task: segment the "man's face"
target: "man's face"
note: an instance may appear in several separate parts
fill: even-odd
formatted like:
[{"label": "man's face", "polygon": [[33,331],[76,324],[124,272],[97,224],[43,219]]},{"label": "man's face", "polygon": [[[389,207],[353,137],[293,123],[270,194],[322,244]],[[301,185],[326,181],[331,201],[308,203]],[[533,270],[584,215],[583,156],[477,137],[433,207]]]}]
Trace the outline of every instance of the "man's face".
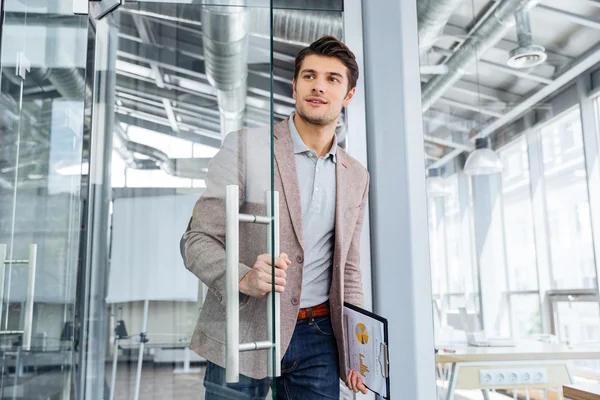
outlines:
[{"label": "man's face", "polygon": [[296,101],[296,112],[307,122],[318,126],[328,125],[336,122],[343,108],[349,104],[355,92],[355,87],[348,93],[348,69],[338,58],[315,55],[309,55],[303,60],[297,79],[293,84],[293,96]]}]

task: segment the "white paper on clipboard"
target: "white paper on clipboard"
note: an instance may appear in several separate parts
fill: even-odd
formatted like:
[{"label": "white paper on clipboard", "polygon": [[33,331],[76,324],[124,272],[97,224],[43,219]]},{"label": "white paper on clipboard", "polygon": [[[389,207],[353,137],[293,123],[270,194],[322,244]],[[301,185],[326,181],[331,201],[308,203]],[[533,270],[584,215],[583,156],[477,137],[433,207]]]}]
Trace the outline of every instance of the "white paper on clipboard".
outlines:
[{"label": "white paper on clipboard", "polygon": [[380,396],[388,398],[386,377],[388,373],[387,366],[387,344],[385,341],[384,326],[383,322],[344,306],[344,318],[347,352],[346,367],[347,371],[351,369],[358,371],[363,383],[372,391],[378,393]]}]

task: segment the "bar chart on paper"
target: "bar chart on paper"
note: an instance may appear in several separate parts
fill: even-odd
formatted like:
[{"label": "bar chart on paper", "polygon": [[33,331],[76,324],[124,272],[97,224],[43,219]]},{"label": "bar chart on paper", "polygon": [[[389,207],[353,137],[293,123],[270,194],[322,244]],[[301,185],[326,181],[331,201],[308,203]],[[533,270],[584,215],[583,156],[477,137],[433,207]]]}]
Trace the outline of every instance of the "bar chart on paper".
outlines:
[{"label": "bar chart on paper", "polygon": [[357,370],[363,382],[370,390],[379,394],[385,398],[389,396],[387,384],[387,347],[384,322],[366,311],[349,305],[345,305],[344,310],[344,319],[347,350],[347,369]]}]

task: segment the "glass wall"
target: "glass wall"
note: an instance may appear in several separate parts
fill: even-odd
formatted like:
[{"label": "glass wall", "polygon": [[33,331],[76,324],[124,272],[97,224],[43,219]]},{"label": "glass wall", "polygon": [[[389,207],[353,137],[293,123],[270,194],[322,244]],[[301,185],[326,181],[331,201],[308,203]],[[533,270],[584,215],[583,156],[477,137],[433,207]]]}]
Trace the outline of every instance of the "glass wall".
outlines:
[{"label": "glass wall", "polygon": [[2,2],[0,115],[2,122],[0,154],[0,394],[5,398],[67,398],[74,382],[74,357],[77,350],[74,334],[77,274],[79,266],[82,204],[81,176],[63,176],[59,171],[64,163],[81,168],[83,144],[87,139],[84,128],[85,102],[89,94],[85,87],[88,19],[73,15],[72,0],[44,2],[8,0]]},{"label": "glass wall", "polygon": [[[430,261],[434,296],[439,395],[459,395],[468,398],[491,398],[493,390],[500,398],[545,398],[569,382],[600,382],[598,331],[600,324],[598,285],[597,237],[600,229],[594,218],[599,211],[594,200],[598,176],[595,171],[598,155],[598,102],[592,99],[597,95],[599,59],[590,56],[598,53],[597,31],[571,16],[593,17],[597,9],[581,2],[567,13],[563,2],[551,1],[535,4],[527,2],[418,2],[419,40],[426,167],[430,170],[430,182],[442,172],[445,194],[429,194]],[[572,378],[534,383],[520,380],[523,364],[541,367],[543,372],[570,371]],[[472,285],[477,288],[474,301],[453,306],[451,299],[445,306],[442,293],[461,292]],[[467,230],[457,231],[457,197],[471,216],[472,236]],[[494,368],[514,372],[512,382],[501,381]],[[467,374],[482,373],[480,383],[464,384]],[[490,373],[487,377],[475,362],[484,362]],[[453,318],[454,309],[464,318]],[[463,250],[467,241],[472,253]]]},{"label": "glass wall", "polygon": [[[269,2],[255,1],[244,7],[227,5],[240,2],[218,1],[209,6],[171,2],[138,1],[126,3],[111,15],[110,34],[116,36],[114,75],[114,111],[112,150],[103,157],[110,166],[110,241],[106,296],[96,307],[104,307],[102,349],[94,363],[98,366],[95,383],[102,374],[106,389],[116,399],[147,398],[202,399],[210,393],[235,398],[242,395],[226,385],[215,385],[213,380],[224,371],[213,366],[224,363],[227,326],[226,311],[231,311],[225,273],[226,250],[239,248],[239,274],[254,266],[257,255],[276,251],[268,245],[271,231],[257,223],[239,224],[239,244],[229,242],[233,236],[225,232],[226,185],[239,185],[240,214],[269,216],[267,193],[274,188],[283,199],[290,189],[274,167],[272,139],[294,110],[292,83],[295,57],[299,50],[325,34],[343,38],[341,7],[314,10],[281,8],[273,9],[273,29],[271,33]],[[266,323],[267,311],[273,307],[274,300],[239,294],[238,342],[258,342],[264,349],[240,353],[239,374],[256,378],[266,377],[267,365],[280,353],[264,347],[279,321]],[[288,254],[295,272],[303,264],[301,253],[281,248]],[[277,398],[276,383],[262,386],[257,396]],[[288,290],[280,296],[280,304],[298,305],[299,300]],[[309,30],[295,30],[304,20],[316,24]],[[344,125],[339,126],[340,144],[344,139]],[[282,342],[291,339],[281,332]],[[248,378],[242,377],[239,385],[245,385]],[[207,361],[214,363],[209,371]]]}]

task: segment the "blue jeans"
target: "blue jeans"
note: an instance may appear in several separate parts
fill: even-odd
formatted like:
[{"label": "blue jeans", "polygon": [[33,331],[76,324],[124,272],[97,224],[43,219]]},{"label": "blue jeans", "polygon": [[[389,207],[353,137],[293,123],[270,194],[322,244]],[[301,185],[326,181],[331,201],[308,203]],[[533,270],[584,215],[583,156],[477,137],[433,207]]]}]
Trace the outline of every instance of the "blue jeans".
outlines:
[{"label": "blue jeans", "polygon": [[[338,400],[340,396],[338,357],[336,341],[330,321],[329,316],[325,316],[298,321],[295,328],[290,344],[283,358],[281,366],[282,375],[276,379],[276,399],[281,400],[310,400],[333,399]],[[272,383],[270,379],[254,379],[241,374],[239,383],[234,384],[225,384],[225,370],[209,361],[204,382],[206,390],[205,400],[265,400]]]}]

